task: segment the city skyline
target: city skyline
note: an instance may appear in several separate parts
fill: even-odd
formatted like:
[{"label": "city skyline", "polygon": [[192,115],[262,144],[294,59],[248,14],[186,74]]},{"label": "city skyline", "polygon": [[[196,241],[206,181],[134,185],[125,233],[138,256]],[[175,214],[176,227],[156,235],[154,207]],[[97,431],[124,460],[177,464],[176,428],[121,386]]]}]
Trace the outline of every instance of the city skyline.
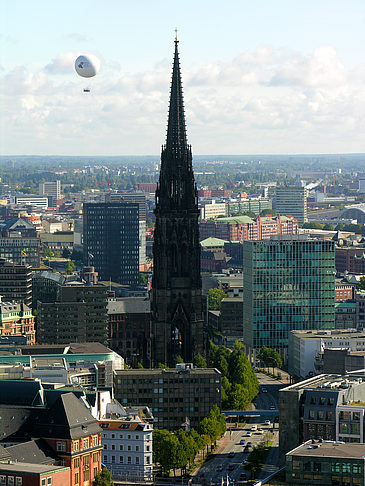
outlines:
[{"label": "city skyline", "polygon": [[[231,0],[224,7],[215,0],[208,7],[187,1],[183,9],[161,0],[153,4],[143,0],[134,6],[111,0],[102,8],[95,1],[65,2],[57,5],[40,0],[31,5],[23,0],[1,5],[1,38],[3,46],[0,63],[1,101],[3,108],[1,119],[1,150],[3,155],[37,154],[42,155],[104,155],[157,154],[165,132],[168,83],[171,62],[169,54],[176,26],[178,30],[184,75],[189,137],[196,154],[341,153],[365,152],[362,134],[365,109],[365,66],[363,50],[365,36],[362,26],[365,15],[365,5],[359,1],[310,2],[300,5],[284,0],[274,4],[266,0],[257,5]],[[78,54],[92,52],[102,59],[100,74],[89,83],[76,75],[73,64]],[[83,93],[83,88],[90,84],[92,93]]]}]

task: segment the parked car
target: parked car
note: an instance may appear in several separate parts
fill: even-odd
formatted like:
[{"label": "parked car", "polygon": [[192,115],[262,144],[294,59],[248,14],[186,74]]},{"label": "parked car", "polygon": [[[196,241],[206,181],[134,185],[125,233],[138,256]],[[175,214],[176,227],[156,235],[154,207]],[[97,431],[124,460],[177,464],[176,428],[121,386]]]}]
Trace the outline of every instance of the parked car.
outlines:
[{"label": "parked car", "polygon": [[261,393],[267,393],[267,388],[263,387],[261,391],[263,392]]},{"label": "parked car", "polygon": [[251,428],[251,431],[256,431],[257,429],[257,425],[253,425]]},{"label": "parked car", "polygon": [[251,437],[252,435],[252,434],[249,430],[246,434],[247,437]]},{"label": "parked car", "polygon": [[247,474],[245,473],[241,473],[239,477],[239,480],[242,481],[246,481],[247,479]]},{"label": "parked car", "polygon": [[217,472],[219,472],[223,471],[223,466],[222,465],[218,465],[216,469]]},{"label": "parked car", "polygon": [[274,410],[277,408],[273,405],[271,405],[270,408],[270,410]]},{"label": "parked car", "polygon": [[235,467],[235,465],[233,464],[229,464],[227,469],[229,470],[227,471],[233,471]]},{"label": "parked car", "polygon": [[271,424],[270,420],[266,419],[268,420],[265,420],[264,424],[268,426],[272,425]]},{"label": "parked car", "polygon": [[252,442],[250,441],[248,441],[247,444],[248,447],[251,447],[252,446]]},{"label": "parked car", "polygon": [[240,445],[244,445],[246,442],[246,440],[245,439],[241,439],[240,441]]},{"label": "parked car", "polygon": [[228,455],[228,457],[232,458],[233,457],[235,456],[235,452],[234,451],[230,451]]}]

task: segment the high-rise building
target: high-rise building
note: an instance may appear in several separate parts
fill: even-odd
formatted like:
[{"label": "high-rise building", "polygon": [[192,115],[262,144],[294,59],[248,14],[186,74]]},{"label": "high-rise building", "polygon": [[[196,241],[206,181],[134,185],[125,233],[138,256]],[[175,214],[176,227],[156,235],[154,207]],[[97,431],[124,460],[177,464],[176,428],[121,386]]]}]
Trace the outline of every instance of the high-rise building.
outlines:
[{"label": "high-rise building", "polygon": [[92,264],[97,272],[101,281],[112,281],[124,285],[137,285],[139,276],[139,209],[137,203],[126,203],[117,202],[113,203],[86,203],[83,207],[83,235],[84,265]]},{"label": "high-rise building", "polygon": [[305,187],[295,186],[278,186],[276,190],[276,210],[279,215],[290,215],[294,216],[299,223],[304,223],[308,221],[307,214],[307,190]]},{"label": "high-rise building", "polygon": [[32,306],[32,281],[31,268],[29,265],[10,262],[0,257],[0,295],[7,301],[12,301],[23,302],[28,306]]},{"label": "high-rise building", "polygon": [[302,237],[288,239],[278,239],[255,241],[244,241],[243,246],[243,323],[244,341],[247,347],[257,350],[264,346],[277,349],[286,361],[289,335],[290,330],[329,329],[335,326],[335,285],[334,262],[334,242],[325,240],[308,240]]},{"label": "high-rise building", "polygon": [[105,197],[105,202],[120,202],[137,203],[139,207],[139,265],[144,265],[146,262],[146,230],[147,208],[146,194],[141,192],[137,193],[121,192],[116,193],[107,193]]},{"label": "high-rise building", "polygon": [[175,40],[175,49],[172,78],[166,144],[162,147],[160,177],[156,192],[155,227],[153,253],[154,265],[152,287],[153,348],[152,359],[154,363],[172,364],[179,354],[185,362],[190,362],[196,353],[203,352],[204,343],[202,307],[202,287],[200,269],[200,252],[198,219],[199,215],[197,190],[194,180],[191,146],[187,142],[185,119],[177,40]]},{"label": "high-rise building", "polygon": [[49,206],[53,206],[56,204],[57,200],[61,199],[61,183],[60,179],[55,181],[45,182],[39,184],[39,194],[48,196],[49,200]]},{"label": "high-rise building", "polygon": [[108,336],[107,313],[107,290],[105,286],[99,285],[84,285],[75,283],[68,285],[63,285],[58,288],[57,296],[55,302],[38,302],[37,333],[37,341],[42,344],[65,344],[71,342],[95,342],[106,343]]}]

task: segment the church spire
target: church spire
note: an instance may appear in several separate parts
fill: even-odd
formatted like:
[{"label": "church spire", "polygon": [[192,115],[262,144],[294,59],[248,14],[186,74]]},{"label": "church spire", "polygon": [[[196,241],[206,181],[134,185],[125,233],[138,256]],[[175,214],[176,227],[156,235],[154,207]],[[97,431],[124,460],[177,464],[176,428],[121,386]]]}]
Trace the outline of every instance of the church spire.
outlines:
[{"label": "church spire", "polygon": [[177,158],[184,156],[188,148],[187,142],[184,110],[182,85],[178,49],[178,45],[177,34],[175,40],[175,50],[173,68],[171,87],[167,135],[165,148],[169,153]]},{"label": "church spire", "polygon": [[194,179],[192,163],[192,156],[191,147],[187,142],[183,96],[178,48],[178,41],[176,36],[175,41],[175,48],[170,95],[168,121],[166,143],[162,148],[161,159],[161,168],[159,182],[156,192],[156,211],[162,210],[198,210],[197,195]]}]

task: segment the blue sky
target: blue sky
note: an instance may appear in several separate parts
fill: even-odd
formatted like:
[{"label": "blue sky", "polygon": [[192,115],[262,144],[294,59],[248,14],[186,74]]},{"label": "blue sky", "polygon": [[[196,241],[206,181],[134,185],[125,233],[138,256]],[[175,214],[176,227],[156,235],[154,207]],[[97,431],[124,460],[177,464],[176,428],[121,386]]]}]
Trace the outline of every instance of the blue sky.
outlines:
[{"label": "blue sky", "polygon": [[[252,1],[240,0],[201,0],[177,2],[163,0],[128,2],[122,0],[86,1],[0,0],[0,51],[1,154],[115,155],[134,154],[157,154],[164,140],[175,26],[178,30],[189,141],[193,144],[193,151],[200,154],[365,152],[365,2],[361,0]],[[100,73],[88,83],[76,76],[72,61],[86,51],[98,55],[103,63]],[[91,87],[90,95],[81,91],[87,85]]]}]

